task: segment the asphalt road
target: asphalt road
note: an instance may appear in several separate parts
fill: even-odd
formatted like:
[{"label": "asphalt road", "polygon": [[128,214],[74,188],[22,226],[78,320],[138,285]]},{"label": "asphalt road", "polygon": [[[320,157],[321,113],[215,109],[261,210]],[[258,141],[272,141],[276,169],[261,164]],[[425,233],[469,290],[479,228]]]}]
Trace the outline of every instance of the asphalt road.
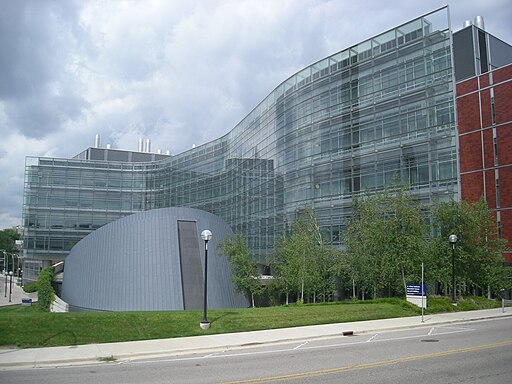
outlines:
[{"label": "asphalt road", "polygon": [[469,322],[436,327],[425,327],[398,331],[310,340],[285,344],[277,344],[205,354],[185,355],[156,360],[122,361],[85,366],[49,368],[37,368],[0,372],[0,383],[109,383],[272,383],[276,382],[297,383],[434,383],[503,383],[512,382],[512,318],[490,320]]}]

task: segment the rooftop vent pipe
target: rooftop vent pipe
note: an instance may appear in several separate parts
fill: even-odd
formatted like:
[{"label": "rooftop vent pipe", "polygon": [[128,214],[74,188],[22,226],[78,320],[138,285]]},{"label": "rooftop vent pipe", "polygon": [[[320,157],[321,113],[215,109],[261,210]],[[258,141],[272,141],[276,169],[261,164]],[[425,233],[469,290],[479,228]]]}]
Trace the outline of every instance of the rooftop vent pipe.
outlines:
[{"label": "rooftop vent pipe", "polygon": [[474,20],[474,22],[475,26],[483,30],[485,30],[484,20],[482,16],[476,16]]}]

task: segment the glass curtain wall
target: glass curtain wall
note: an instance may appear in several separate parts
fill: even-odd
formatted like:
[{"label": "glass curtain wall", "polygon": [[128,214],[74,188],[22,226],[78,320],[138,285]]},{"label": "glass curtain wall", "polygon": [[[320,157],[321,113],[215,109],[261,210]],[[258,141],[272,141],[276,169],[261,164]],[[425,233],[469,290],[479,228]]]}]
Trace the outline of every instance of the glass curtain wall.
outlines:
[{"label": "glass curtain wall", "polygon": [[447,8],[442,8],[324,59],[304,69],[283,82],[224,137],[164,160],[150,163],[122,163],[38,158],[27,160],[24,213],[26,258],[62,259],[76,242],[94,229],[125,215],[142,210],[173,206],[184,206],[202,209],[220,216],[230,224],[235,232],[243,234],[256,259],[264,263],[276,240],[304,208],[313,208],[324,231],[334,245],[339,245],[340,232],[351,214],[352,199],[362,194],[379,191],[394,180],[407,184],[415,195],[426,205],[434,198],[457,198],[456,138],[454,106],[454,84],[451,35]]}]

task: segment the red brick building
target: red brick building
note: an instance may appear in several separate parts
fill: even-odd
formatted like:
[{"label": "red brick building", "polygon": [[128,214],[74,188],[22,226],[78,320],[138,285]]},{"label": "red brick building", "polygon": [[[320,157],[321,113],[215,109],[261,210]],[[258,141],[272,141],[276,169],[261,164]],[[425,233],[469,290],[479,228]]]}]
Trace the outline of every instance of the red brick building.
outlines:
[{"label": "red brick building", "polygon": [[484,196],[490,208],[495,211],[498,233],[500,237],[507,240],[509,250],[504,254],[505,261],[508,265],[512,265],[512,192],[512,63],[457,82],[456,87],[456,100],[458,124],[460,183],[461,197],[469,202],[473,202]]},{"label": "red brick building", "polygon": [[495,214],[498,236],[508,241],[508,250],[504,255],[505,264],[512,266],[512,46],[487,32],[481,17],[477,17],[473,26],[471,22],[466,22],[464,28],[453,34],[456,87],[456,102],[458,137],[458,155],[460,178],[460,198],[473,203],[483,196]]}]

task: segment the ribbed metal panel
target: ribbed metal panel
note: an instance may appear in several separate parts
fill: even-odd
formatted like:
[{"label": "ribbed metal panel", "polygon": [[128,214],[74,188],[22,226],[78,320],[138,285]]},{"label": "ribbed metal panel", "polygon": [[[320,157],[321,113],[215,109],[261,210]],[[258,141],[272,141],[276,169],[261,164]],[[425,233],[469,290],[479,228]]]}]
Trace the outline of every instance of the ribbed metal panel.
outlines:
[{"label": "ribbed metal panel", "polygon": [[[178,233],[178,221],[192,221],[196,223],[198,233],[205,229],[210,229],[214,235],[208,246],[208,307],[212,309],[245,307],[249,304],[244,297],[235,293],[231,281],[230,269],[228,261],[217,254],[216,243],[232,233],[230,227],[218,217],[200,210],[187,208],[165,208],[138,213],[118,220],[98,229],[80,241],[72,250],[65,263],[62,298],[77,310],[96,310],[119,311],[142,310],[180,310],[184,309]],[[201,254],[201,271],[204,271],[204,244],[199,237],[198,241]]]}]

